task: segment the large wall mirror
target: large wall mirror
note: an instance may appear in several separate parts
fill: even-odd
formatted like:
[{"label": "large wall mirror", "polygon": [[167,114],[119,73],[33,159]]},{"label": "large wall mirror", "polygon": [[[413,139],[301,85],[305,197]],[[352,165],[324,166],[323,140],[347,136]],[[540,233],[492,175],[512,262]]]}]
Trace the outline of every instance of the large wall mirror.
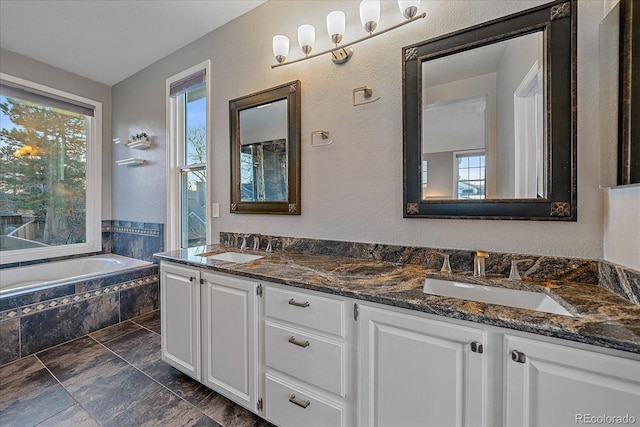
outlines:
[{"label": "large wall mirror", "polygon": [[254,213],[300,215],[300,81],[296,81],[229,101],[230,117],[231,163],[231,213]]},{"label": "large wall mirror", "polygon": [[632,79],[633,72],[640,73],[640,2],[632,0],[620,0],[621,10],[620,77],[619,139],[618,162],[618,185],[640,184],[640,79],[637,75]]},{"label": "large wall mirror", "polygon": [[404,48],[403,54],[404,172],[404,217],[411,217],[564,220],[576,220],[576,205],[575,60],[575,3],[566,1],[552,3]]}]

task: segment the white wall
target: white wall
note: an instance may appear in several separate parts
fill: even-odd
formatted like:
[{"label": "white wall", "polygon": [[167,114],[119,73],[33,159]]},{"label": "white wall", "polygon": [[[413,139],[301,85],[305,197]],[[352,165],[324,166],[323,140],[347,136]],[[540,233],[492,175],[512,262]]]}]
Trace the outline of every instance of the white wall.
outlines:
[{"label": "white wall", "polygon": [[105,85],[63,70],[0,48],[0,71],[7,74],[47,86],[101,102],[103,114],[102,123],[102,184],[102,220],[111,220],[111,182],[112,144],[111,129],[112,125],[111,114],[111,88]]},{"label": "white wall", "polygon": [[[599,34],[600,38],[600,99],[601,145],[600,184],[604,186],[615,184],[616,176],[615,166],[616,158],[617,126],[617,75],[618,71],[615,45],[616,47],[618,42],[619,18],[618,0],[604,0],[604,16],[600,26]],[[607,188],[603,190],[605,196],[604,259],[640,271],[640,185],[631,187]]]},{"label": "white wall", "polygon": [[604,247],[604,259],[640,271],[640,186],[633,187],[622,187],[606,190],[607,209],[605,214]]},{"label": "white wall", "polygon": [[[577,223],[418,219],[403,219],[402,214],[402,88],[401,47],[538,5],[544,1],[423,1],[428,18],[357,45],[351,62],[337,67],[326,56],[272,70],[271,37],[278,33],[288,34],[292,40],[291,59],[299,56],[295,35],[298,24],[311,23],[318,29],[317,51],[329,48],[331,43],[324,35],[326,13],[336,9],[344,10],[348,16],[346,41],[363,36],[358,14],[358,1],[270,1],[125,80],[113,88],[114,136],[122,137],[139,130],[152,134],[157,147],[145,153],[152,163],[140,168],[114,168],[113,187],[113,217],[124,220],[164,222],[166,214],[165,179],[165,79],[208,58],[212,59],[213,187],[213,201],[221,203],[221,216],[213,222],[214,237],[222,230],[384,243],[471,249],[592,258],[603,258],[603,196],[598,187],[598,98],[597,35],[603,7],[600,1],[579,2],[578,91],[578,176],[579,206]],[[302,215],[298,217],[265,215],[229,214],[229,129],[228,100],[296,79],[302,81]],[[351,106],[351,90],[362,85],[370,86],[381,101],[358,107]],[[381,29],[401,21],[396,2],[383,2]],[[310,148],[310,132],[315,129],[329,129],[334,143],[327,147]],[[113,157],[122,157],[118,146]]]}]

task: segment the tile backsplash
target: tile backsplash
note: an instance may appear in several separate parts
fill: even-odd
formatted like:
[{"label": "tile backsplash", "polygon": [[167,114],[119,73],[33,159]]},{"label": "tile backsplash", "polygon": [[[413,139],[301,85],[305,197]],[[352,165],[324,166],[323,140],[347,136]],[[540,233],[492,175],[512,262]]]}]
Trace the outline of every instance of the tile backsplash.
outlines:
[{"label": "tile backsplash", "polygon": [[[532,260],[519,263],[518,267],[522,278],[526,280],[563,280],[598,285],[637,305],[640,305],[640,272],[610,262],[587,259],[554,257],[547,256],[490,252],[486,262],[486,273],[508,276],[512,260]],[[271,242],[273,250],[340,256],[409,264],[419,264],[435,269],[441,268],[443,260],[441,253],[450,254],[451,269],[461,271],[473,271],[473,250],[467,250],[404,246],[290,237],[251,234],[247,241],[247,248],[253,247],[253,237],[259,238],[261,251]],[[220,232],[220,244],[239,247],[246,233]]]}]

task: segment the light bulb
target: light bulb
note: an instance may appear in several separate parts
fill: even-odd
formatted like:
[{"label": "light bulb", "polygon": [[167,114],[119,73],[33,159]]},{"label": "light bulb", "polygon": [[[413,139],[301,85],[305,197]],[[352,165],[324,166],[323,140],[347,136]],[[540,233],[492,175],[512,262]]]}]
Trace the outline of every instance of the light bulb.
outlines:
[{"label": "light bulb", "polygon": [[278,63],[283,63],[288,55],[290,42],[288,37],[281,35],[275,35],[273,38],[273,53]]},{"label": "light bulb", "polygon": [[370,34],[376,29],[380,16],[380,0],[362,0],[360,4],[360,14],[361,22],[365,30]]},{"label": "light bulb", "polygon": [[298,27],[298,39],[300,47],[307,57],[312,50],[314,45],[315,39],[315,29],[312,25],[304,24]]},{"label": "light bulb", "polygon": [[327,30],[330,37],[332,41],[336,46],[342,41],[346,26],[346,17],[344,12],[340,11],[333,11],[327,15]]},{"label": "light bulb", "polygon": [[398,5],[401,12],[406,19],[410,19],[417,15],[420,5],[420,0],[398,0]]}]

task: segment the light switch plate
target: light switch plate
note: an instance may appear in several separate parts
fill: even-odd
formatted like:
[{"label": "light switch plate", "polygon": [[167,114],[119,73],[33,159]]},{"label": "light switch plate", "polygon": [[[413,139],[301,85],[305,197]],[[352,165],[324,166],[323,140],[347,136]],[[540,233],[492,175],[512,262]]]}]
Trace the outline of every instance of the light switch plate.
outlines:
[{"label": "light switch plate", "polygon": [[214,218],[216,218],[220,216],[220,210],[219,203],[212,203],[211,208],[211,216]]}]

